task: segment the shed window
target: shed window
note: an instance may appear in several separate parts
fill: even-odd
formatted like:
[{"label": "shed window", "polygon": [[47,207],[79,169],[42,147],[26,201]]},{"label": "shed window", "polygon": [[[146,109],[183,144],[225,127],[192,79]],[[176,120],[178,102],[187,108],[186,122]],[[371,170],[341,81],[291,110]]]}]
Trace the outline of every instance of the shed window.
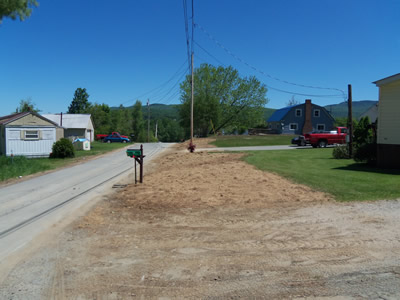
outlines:
[{"label": "shed window", "polygon": [[324,131],[325,129],[325,124],[317,124],[317,130],[320,131]]},{"label": "shed window", "polygon": [[298,128],[298,124],[296,123],[290,123],[289,128],[291,130],[297,130]]},{"label": "shed window", "polygon": [[300,109],[296,109],[295,112],[295,116],[297,117],[301,117],[302,115],[302,110]]},{"label": "shed window", "polygon": [[314,112],[314,117],[320,117],[320,110],[319,109],[315,109]]},{"label": "shed window", "polygon": [[28,140],[38,140],[39,138],[39,131],[35,130],[29,130],[25,131],[25,139]]}]

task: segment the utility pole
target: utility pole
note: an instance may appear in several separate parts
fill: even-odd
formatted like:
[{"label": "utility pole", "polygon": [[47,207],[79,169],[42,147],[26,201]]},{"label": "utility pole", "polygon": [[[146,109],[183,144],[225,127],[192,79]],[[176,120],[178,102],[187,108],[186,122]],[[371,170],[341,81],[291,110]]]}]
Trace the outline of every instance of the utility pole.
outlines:
[{"label": "utility pole", "polygon": [[147,100],[148,116],[148,124],[147,141],[149,144],[150,138],[150,110],[149,103],[149,99]]},{"label": "utility pole", "polygon": [[194,1],[192,0],[192,34],[191,53],[191,138],[189,148],[190,152],[194,152],[195,146],[193,143],[193,136],[194,126],[193,122],[194,102],[194,53],[193,49],[194,31]]},{"label": "utility pole", "polygon": [[155,133],[155,137],[157,140],[158,128],[158,121],[156,122]]},{"label": "utility pole", "polygon": [[193,126],[194,128],[193,120],[194,102],[194,82],[193,65],[193,53],[192,51],[191,58],[191,142],[189,143],[193,144]]},{"label": "utility pole", "polygon": [[349,135],[348,143],[349,141],[348,147],[349,147],[348,151],[350,159],[353,155],[353,132],[352,113],[352,87],[350,83],[348,86],[348,137]]}]

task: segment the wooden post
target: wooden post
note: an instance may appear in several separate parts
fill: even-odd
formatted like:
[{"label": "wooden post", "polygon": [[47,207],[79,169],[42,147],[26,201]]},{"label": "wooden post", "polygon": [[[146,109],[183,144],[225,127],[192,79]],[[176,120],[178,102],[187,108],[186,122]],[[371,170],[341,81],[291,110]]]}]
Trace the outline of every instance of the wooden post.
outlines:
[{"label": "wooden post", "polygon": [[141,152],[140,161],[140,183],[143,183],[143,156],[144,158],[143,151],[143,145],[141,144],[140,148]]},{"label": "wooden post", "polygon": [[353,132],[352,113],[352,87],[350,83],[348,86],[348,134],[349,138],[348,149],[349,157],[352,158],[353,156]]},{"label": "wooden post", "polygon": [[150,112],[149,103],[149,99],[147,100],[148,116],[148,125],[147,140],[148,144],[149,143],[149,139],[150,135],[149,137],[150,123]]},{"label": "wooden post", "polygon": [[192,51],[191,60],[191,141],[191,145],[193,145],[193,119],[194,101],[194,82],[193,65],[193,53]]}]

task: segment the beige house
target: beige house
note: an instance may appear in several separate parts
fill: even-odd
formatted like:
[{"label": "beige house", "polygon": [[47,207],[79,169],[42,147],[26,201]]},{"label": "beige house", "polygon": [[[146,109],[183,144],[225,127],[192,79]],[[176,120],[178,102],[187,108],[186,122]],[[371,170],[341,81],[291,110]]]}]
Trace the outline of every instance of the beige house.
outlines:
[{"label": "beige house", "polygon": [[24,112],[0,117],[0,154],[8,156],[46,157],[48,157],[52,149],[54,142],[63,137],[63,129],[61,128],[55,123],[34,112]]},{"label": "beige house", "polygon": [[378,147],[377,160],[379,167],[400,168],[400,73],[374,82],[379,89],[378,121],[377,140]]}]

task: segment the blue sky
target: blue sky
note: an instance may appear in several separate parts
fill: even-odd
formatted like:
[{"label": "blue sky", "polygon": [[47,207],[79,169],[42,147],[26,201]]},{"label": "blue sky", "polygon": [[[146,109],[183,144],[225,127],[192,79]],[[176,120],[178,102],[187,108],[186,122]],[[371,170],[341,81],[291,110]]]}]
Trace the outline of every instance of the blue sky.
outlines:
[{"label": "blue sky", "polygon": [[[14,112],[21,99],[30,98],[43,113],[65,112],[72,100],[74,92],[78,87],[86,88],[91,102],[105,103],[111,106],[131,106],[138,97],[144,102],[149,98],[151,103],[179,103],[179,83],[188,69],[186,42],[182,0],[119,0],[115,1],[93,0],[39,0],[40,6],[34,9],[30,18],[23,22],[4,19],[0,27],[0,116]],[[353,84],[353,100],[378,100],[378,89],[371,82],[400,72],[400,0],[373,0],[279,0],[274,1],[252,0],[194,0],[194,21],[202,27],[195,27],[194,38],[195,67],[202,63],[231,65],[239,71],[242,76],[254,75],[269,87],[267,107],[282,108],[292,96],[291,92],[313,95],[339,95],[339,91],[306,88],[281,82],[286,81],[302,85],[340,89],[347,92],[347,84]],[[320,97],[295,95],[295,99],[302,102],[307,98],[320,105],[339,103],[345,99],[339,96]],[[223,49],[220,45],[235,54],[236,58]],[[211,39],[205,32],[214,37],[220,44]],[[289,93],[279,92],[273,89],[285,90]],[[282,80],[271,79],[268,75]]]}]

